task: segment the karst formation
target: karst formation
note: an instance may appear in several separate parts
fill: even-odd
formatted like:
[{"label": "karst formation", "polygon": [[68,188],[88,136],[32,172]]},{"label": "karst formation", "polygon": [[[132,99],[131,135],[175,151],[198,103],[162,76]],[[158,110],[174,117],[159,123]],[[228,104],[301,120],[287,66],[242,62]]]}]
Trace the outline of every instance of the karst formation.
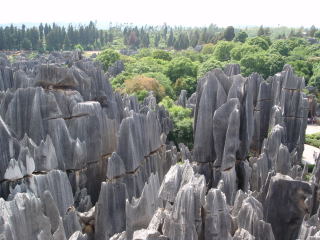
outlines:
[{"label": "karst formation", "polygon": [[281,72],[266,79],[255,73],[247,77],[241,76],[238,64],[228,65],[224,70],[214,69],[198,80],[196,92],[189,98],[183,90],[176,104],[192,109],[194,117],[194,146],[191,150],[183,144],[176,146],[166,138],[172,128],[170,116],[163,106],[158,105],[151,91],[142,103],[134,96],[122,95],[112,90],[108,77],[118,73],[119,61],[105,74],[99,62],[84,57],[78,52],[55,52],[40,55],[33,59],[21,58],[10,64],[5,53],[0,56],[0,239],[17,240],[65,240],[198,240],[295,240],[320,239],[319,203],[320,159],[316,163],[310,179],[306,180],[308,168],[302,164],[305,130],[307,125],[308,103],[304,92],[304,79],[296,76],[291,66],[286,65]]}]

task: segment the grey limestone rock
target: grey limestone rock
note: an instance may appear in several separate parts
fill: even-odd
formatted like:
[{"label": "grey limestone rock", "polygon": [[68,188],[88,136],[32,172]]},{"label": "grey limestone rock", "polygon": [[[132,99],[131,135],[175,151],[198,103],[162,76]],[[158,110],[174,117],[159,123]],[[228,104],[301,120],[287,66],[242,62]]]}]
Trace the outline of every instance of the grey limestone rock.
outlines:
[{"label": "grey limestone rock", "polygon": [[282,239],[284,240],[289,239],[293,239],[297,238],[299,232],[300,226],[303,220],[304,215],[308,212],[308,207],[305,203],[305,199],[311,194],[311,188],[309,184],[305,182],[301,181],[294,180],[287,176],[278,173],[276,176],[272,177],[270,183],[268,193],[265,200],[264,205],[264,213],[266,221],[270,223],[272,227],[274,233],[275,239]]},{"label": "grey limestone rock", "polygon": [[214,146],[217,158],[214,163],[214,166],[221,167],[222,171],[229,169],[235,166],[236,154],[239,144],[239,129],[240,125],[239,112],[239,101],[235,98],[231,99],[215,111],[213,118],[213,130]]},{"label": "grey limestone rock", "polygon": [[185,90],[181,90],[179,97],[176,103],[178,104],[176,105],[179,105],[183,107],[186,107],[187,103],[187,91]]},{"label": "grey limestone rock", "polygon": [[119,155],[115,152],[113,152],[111,156],[108,160],[107,173],[107,178],[110,179],[124,175],[126,172],[126,170],[123,162]]},{"label": "grey limestone rock", "polygon": [[162,235],[158,232],[154,230],[144,229],[142,229],[134,232],[132,240],[169,240],[169,238]]},{"label": "grey limestone rock", "polygon": [[241,228],[237,230],[233,237],[233,240],[255,240],[256,238],[250,234],[247,230]]},{"label": "grey limestone rock", "polygon": [[229,215],[229,211],[226,200],[225,195],[218,189],[211,189],[206,196],[206,200],[204,208],[205,210],[205,222],[204,224],[205,228],[204,239],[213,239],[211,240],[218,239],[232,239],[230,232],[231,232],[231,216]]},{"label": "grey limestone rock", "polygon": [[28,194],[24,193],[18,193],[13,200],[9,201],[4,201],[4,199],[0,198],[0,236],[4,237],[4,239],[10,239],[15,240],[22,239],[31,240],[39,238],[42,239],[48,239],[53,238],[51,226],[49,218],[45,215],[43,209],[42,204],[40,199]]},{"label": "grey limestone rock", "polygon": [[130,237],[135,230],[147,227],[153,215],[158,207],[162,207],[161,199],[158,198],[158,191],[160,187],[158,175],[151,174],[148,181],[144,187],[141,195],[139,199],[133,198],[130,202],[126,199],[126,229],[127,237]]},{"label": "grey limestone rock", "polygon": [[[185,168],[185,169],[182,175],[181,187],[180,188],[175,199],[172,209],[164,223],[163,230],[163,234],[171,239],[197,239],[202,234],[202,229],[201,206],[204,206],[205,202],[205,196],[206,186],[204,176],[194,174],[192,167],[191,169]],[[189,163],[185,163],[186,165]]]},{"label": "grey limestone rock", "polygon": [[126,185],[122,183],[104,182],[101,185],[101,189],[98,201],[96,205],[95,239],[100,240],[104,240],[111,237],[116,233],[124,231],[126,227],[126,211],[125,213],[126,205]]},{"label": "grey limestone rock", "polygon": [[247,198],[242,201],[242,205],[238,213],[237,218],[239,230],[240,229],[242,228],[246,230],[257,239],[273,240],[275,239],[273,233],[273,231],[270,224],[265,222],[263,219],[263,208],[261,203],[253,197],[252,196],[248,196]]},{"label": "grey limestone rock", "polygon": [[79,231],[77,231],[73,233],[68,240],[88,240],[87,236],[85,235],[87,234],[83,234]]}]

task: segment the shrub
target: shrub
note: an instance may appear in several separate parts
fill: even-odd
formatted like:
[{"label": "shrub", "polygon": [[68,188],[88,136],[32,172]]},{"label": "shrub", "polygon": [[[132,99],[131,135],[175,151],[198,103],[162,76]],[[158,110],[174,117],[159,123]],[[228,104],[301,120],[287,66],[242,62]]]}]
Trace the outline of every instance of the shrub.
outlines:
[{"label": "shrub", "polygon": [[246,44],[243,44],[239,46],[232,49],[230,54],[232,59],[235,60],[239,61],[246,56],[262,51],[264,51],[258,46]]},{"label": "shrub", "polygon": [[159,104],[164,106],[168,111],[173,122],[174,127],[173,128],[172,132],[168,135],[168,139],[174,141],[176,144],[183,143],[189,147],[191,149],[193,145],[193,119],[189,116],[191,116],[191,109],[185,108],[182,107],[175,104],[174,104],[173,100],[168,97],[165,97]]},{"label": "shrub", "polygon": [[177,97],[180,94],[181,90],[186,90],[187,92],[187,97],[190,97],[192,93],[196,92],[197,82],[196,78],[191,77],[187,76],[187,77],[178,78],[174,86],[176,93]]},{"label": "shrub", "polygon": [[231,50],[236,46],[236,43],[227,41],[220,41],[216,44],[215,49],[213,55],[214,56],[216,60],[221,61],[226,61],[230,60],[231,56],[230,55]]},{"label": "shrub", "polygon": [[105,71],[107,71],[110,66],[115,62],[120,59],[120,54],[114,50],[111,49],[107,49],[103,51],[97,56],[97,60],[101,62]]},{"label": "shrub", "polygon": [[172,60],[172,56],[171,53],[168,52],[163,50],[155,50],[152,55],[153,58],[157,59],[161,59],[166,61],[170,61]]},{"label": "shrub", "polygon": [[166,63],[168,62],[160,59],[155,59],[151,57],[144,57],[136,61],[134,61],[126,65],[126,71],[133,74],[141,74],[151,72],[160,72],[164,73],[166,69]]},{"label": "shrub", "polygon": [[213,54],[214,50],[214,45],[211,43],[207,43],[209,44],[205,44],[202,49],[202,51],[201,49],[202,54]]},{"label": "shrub", "polygon": [[175,96],[175,93],[171,84],[171,82],[169,78],[164,74],[160,72],[150,72],[148,73],[142,74],[148,77],[156,79],[160,84],[164,87],[166,95],[171,97],[172,98],[176,97]]},{"label": "shrub", "polygon": [[174,82],[179,78],[187,76],[194,77],[194,79],[197,75],[197,65],[190,60],[189,58],[183,57],[179,57],[174,59],[170,62],[166,73],[172,82]]},{"label": "shrub", "polygon": [[124,84],[125,86],[125,91],[129,94],[136,94],[141,95],[141,91],[143,91],[143,93],[151,91],[153,91],[158,100],[162,99],[163,98],[165,94],[165,90],[164,88],[156,79],[144,76],[145,75],[138,75],[130,79],[125,80]]},{"label": "shrub", "polygon": [[255,38],[250,38],[246,40],[246,43],[250,45],[257,46],[263,49],[263,50],[267,50],[269,48],[269,44],[267,40],[261,37],[253,37]]},{"label": "shrub", "polygon": [[77,44],[74,46],[74,50],[76,50],[82,52],[84,51],[84,49],[82,45],[81,44]]},{"label": "shrub", "polygon": [[204,63],[200,64],[198,72],[198,78],[199,78],[203,77],[206,73],[216,68],[222,68],[223,65],[222,62],[219,61],[212,57],[205,61]]}]

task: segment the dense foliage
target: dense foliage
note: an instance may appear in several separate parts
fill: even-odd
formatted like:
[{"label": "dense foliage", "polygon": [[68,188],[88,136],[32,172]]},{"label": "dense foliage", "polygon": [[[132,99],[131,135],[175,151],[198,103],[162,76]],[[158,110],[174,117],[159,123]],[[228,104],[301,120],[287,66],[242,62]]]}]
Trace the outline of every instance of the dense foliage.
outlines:
[{"label": "dense foliage", "polygon": [[181,106],[176,105],[172,99],[167,96],[160,103],[160,105],[164,106],[169,112],[169,113],[174,125],[173,131],[169,134],[168,138],[173,141],[177,143],[181,143],[182,142],[188,146],[190,148],[192,148],[193,144],[193,127],[192,129],[193,120],[191,117],[191,109],[181,107]]}]

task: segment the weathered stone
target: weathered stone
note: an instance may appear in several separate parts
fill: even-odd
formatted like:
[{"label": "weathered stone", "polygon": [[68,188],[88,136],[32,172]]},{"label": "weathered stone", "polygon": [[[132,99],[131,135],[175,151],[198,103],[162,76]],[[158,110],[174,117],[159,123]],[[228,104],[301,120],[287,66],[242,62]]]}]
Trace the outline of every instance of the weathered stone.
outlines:
[{"label": "weathered stone", "polygon": [[122,232],[126,226],[126,215],[125,211],[126,207],[126,184],[107,182],[103,182],[101,185],[101,189],[99,199],[96,205],[96,212],[95,235],[95,239],[100,240],[104,240],[111,237],[116,233]]},{"label": "weathered stone", "polygon": [[230,234],[231,226],[231,218],[229,214],[229,211],[224,194],[218,189],[211,189],[206,196],[206,200],[204,208],[205,210],[205,222],[204,224],[205,228],[204,239],[224,239],[229,240],[227,239],[232,239]]},{"label": "weathered stone", "polygon": [[308,195],[311,195],[311,188],[308,183],[291,179],[290,177],[279,174],[275,175],[277,176],[272,177],[270,182],[268,194],[265,201],[264,206],[264,213],[266,221],[270,223],[272,227],[274,233],[275,239],[281,239],[285,240],[294,239],[298,237],[299,230],[304,216],[308,211],[307,205],[304,202]]}]

